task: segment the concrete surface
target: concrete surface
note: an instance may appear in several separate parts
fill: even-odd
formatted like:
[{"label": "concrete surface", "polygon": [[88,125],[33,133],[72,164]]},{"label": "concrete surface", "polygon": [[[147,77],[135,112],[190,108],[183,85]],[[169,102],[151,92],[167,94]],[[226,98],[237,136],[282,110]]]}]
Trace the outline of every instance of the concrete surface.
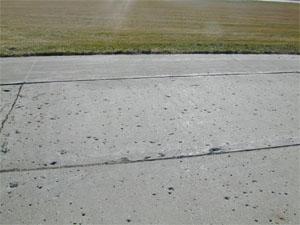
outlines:
[{"label": "concrete surface", "polygon": [[175,224],[299,224],[299,160],[300,140],[299,83],[300,73],[299,56],[275,55],[146,55],[140,56],[91,56],[1,58],[1,117],[0,224],[75,224]]},{"label": "concrete surface", "polygon": [[0,86],[0,118],[1,126],[2,124],[6,118],[6,117],[9,113],[9,112],[17,97],[20,86],[21,85],[16,85],[12,86]]},{"label": "concrete surface", "polygon": [[259,1],[274,2],[291,3],[300,3],[300,1],[298,0],[257,0]]},{"label": "concrete surface", "polygon": [[7,121],[8,125],[2,130],[1,136],[9,150],[2,158],[1,169],[27,169],[38,168],[55,161],[55,166],[111,162],[113,160],[121,160],[125,157],[129,160],[141,160],[145,158],[158,158],[200,154],[209,152],[209,148],[219,148],[223,151],[235,151],[239,150],[300,143],[299,136],[300,129],[298,88],[299,74],[292,74],[254,75],[242,76],[193,77],[170,79],[146,79],[61,83],[34,84],[24,85],[11,117]]},{"label": "concrete surface", "polygon": [[155,76],[166,76],[164,75],[178,76],[196,74],[229,73],[265,72],[282,71],[299,71],[299,56],[295,55],[201,55],[185,55],[136,55],[128,56],[124,55],[110,56],[111,55],[103,56],[77,56],[39,57],[11,58],[2,58],[0,62],[1,72],[0,83],[11,83],[29,81],[42,81],[88,79],[103,79],[136,77]]},{"label": "concrete surface", "polygon": [[299,202],[295,199],[299,197],[299,155],[299,147],[284,149],[277,149],[270,151],[258,151],[182,159],[151,162],[76,168],[1,174],[1,220],[3,224],[21,223],[30,224],[39,224],[43,223],[56,224],[183,224],[299,224]]}]

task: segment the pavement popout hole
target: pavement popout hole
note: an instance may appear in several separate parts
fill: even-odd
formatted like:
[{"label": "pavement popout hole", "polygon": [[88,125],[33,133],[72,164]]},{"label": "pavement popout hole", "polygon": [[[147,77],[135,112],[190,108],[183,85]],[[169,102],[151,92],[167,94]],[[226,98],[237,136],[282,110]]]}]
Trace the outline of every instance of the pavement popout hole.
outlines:
[{"label": "pavement popout hole", "polygon": [[18,182],[12,182],[9,184],[10,188],[14,188],[18,187]]},{"label": "pavement popout hole", "polygon": [[10,92],[10,90],[6,89],[4,89],[3,92]]},{"label": "pavement popout hole", "polygon": [[209,151],[211,153],[215,153],[221,151],[221,148],[217,147],[213,148],[210,148]]}]

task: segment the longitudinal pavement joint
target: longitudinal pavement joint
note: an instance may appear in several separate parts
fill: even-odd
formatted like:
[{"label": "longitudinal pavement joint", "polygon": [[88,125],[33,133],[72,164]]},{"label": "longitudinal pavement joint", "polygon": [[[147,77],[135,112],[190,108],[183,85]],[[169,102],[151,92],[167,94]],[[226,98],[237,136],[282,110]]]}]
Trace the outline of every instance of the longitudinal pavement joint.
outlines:
[{"label": "longitudinal pavement joint", "polygon": [[200,73],[190,74],[168,75],[164,75],[144,76],[122,77],[100,78],[78,79],[55,80],[39,81],[28,81],[16,82],[4,83],[0,84],[0,86],[20,85],[25,84],[38,84],[57,83],[61,83],[80,82],[101,81],[127,80],[148,79],[152,79],[173,78],[184,78],[195,77],[222,76],[239,76],[260,75],[264,75],[285,74],[295,74],[295,73],[299,74],[300,72],[300,71],[296,70],[297,71],[276,71],[254,72],[241,72],[219,73]]},{"label": "longitudinal pavement joint", "polygon": [[172,160],[189,158],[202,157],[214,155],[239,153],[255,151],[270,150],[274,149],[283,148],[295,147],[300,146],[300,142],[295,144],[285,145],[275,146],[271,146],[258,148],[244,149],[239,149],[231,151],[210,151],[206,153],[197,154],[189,155],[180,155],[167,157],[153,158],[147,158],[135,160],[130,160],[124,157],[119,160],[114,160],[103,162],[86,164],[66,165],[59,166],[45,167],[34,168],[22,169],[17,168],[7,169],[0,170],[0,173],[22,172],[35,171],[47,170],[64,169],[72,168],[89,167],[97,166],[114,165],[126,164],[135,163],[140,163],[157,161]]}]

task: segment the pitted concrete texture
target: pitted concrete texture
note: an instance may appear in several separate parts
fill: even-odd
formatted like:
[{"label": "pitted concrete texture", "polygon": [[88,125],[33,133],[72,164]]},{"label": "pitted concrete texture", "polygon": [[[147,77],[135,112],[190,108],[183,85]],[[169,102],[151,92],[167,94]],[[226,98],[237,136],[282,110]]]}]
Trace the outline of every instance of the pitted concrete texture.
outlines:
[{"label": "pitted concrete texture", "polygon": [[1,95],[0,166],[0,224],[202,224],[299,224],[300,207],[299,202],[300,100],[299,96],[300,76],[299,56],[287,55],[142,55],[138,56],[87,56],[53,57],[0,58],[1,67],[0,86]]},{"label": "pitted concrete texture", "polygon": [[0,174],[1,180],[1,224],[8,224],[150,224],[299,224],[299,147],[270,150],[207,156],[186,159],[104,166],[11,173]]},{"label": "pitted concrete texture", "polygon": [[41,81],[68,80],[87,79],[104,79],[133,77],[160,76],[169,75],[173,76],[194,74],[221,73],[237,73],[281,71],[300,71],[299,61],[300,57],[296,55],[201,55],[186,55],[140,55],[84,56],[78,56],[38,57],[16,58],[5,58],[1,59],[0,64],[1,71],[0,82],[5,83]]},{"label": "pitted concrete texture", "polygon": [[218,151],[235,151],[273,146],[288,145],[300,143],[299,138],[300,127],[298,90],[300,74],[254,75],[244,76],[199,77],[168,79],[150,79],[57,83],[24,85],[21,95],[2,132],[2,138],[7,144],[8,152],[2,155],[1,169],[30,169],[42,167],[98,163],[110,163],[111,161],[134,160],[184,156],[205,153],[216,147]]}]

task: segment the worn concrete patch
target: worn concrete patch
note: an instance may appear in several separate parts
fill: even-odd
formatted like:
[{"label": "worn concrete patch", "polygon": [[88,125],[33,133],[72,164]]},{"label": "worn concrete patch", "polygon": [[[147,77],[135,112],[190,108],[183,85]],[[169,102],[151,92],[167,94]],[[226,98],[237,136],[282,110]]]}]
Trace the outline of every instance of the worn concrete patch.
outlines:
[{"label": "worn concrete patch", "polygon": [[89,167],[40,171],[5,173],[0,174],[1,183],[0,194],[1,200],[0,219],[2,224],[96,224],[231,224],[299,224],[299,147],[292,148],[227,154],[177,160],[172,160],[121,165]]},{"label": "worn concrete patch", "polygon": [[57,83],[24,85],[22,93],[9,120],[10,126],[5,127],[1,135],[10,151],[2,155],[1,169],[28,169],[96,163],[125,162],[132,160],[138,160],[200,154],[210,152],[235,151],[243,149],[293,144],[299,144],[299,74],[292,74],[254,75],[239,76],[149,79],[87,82]]}]

